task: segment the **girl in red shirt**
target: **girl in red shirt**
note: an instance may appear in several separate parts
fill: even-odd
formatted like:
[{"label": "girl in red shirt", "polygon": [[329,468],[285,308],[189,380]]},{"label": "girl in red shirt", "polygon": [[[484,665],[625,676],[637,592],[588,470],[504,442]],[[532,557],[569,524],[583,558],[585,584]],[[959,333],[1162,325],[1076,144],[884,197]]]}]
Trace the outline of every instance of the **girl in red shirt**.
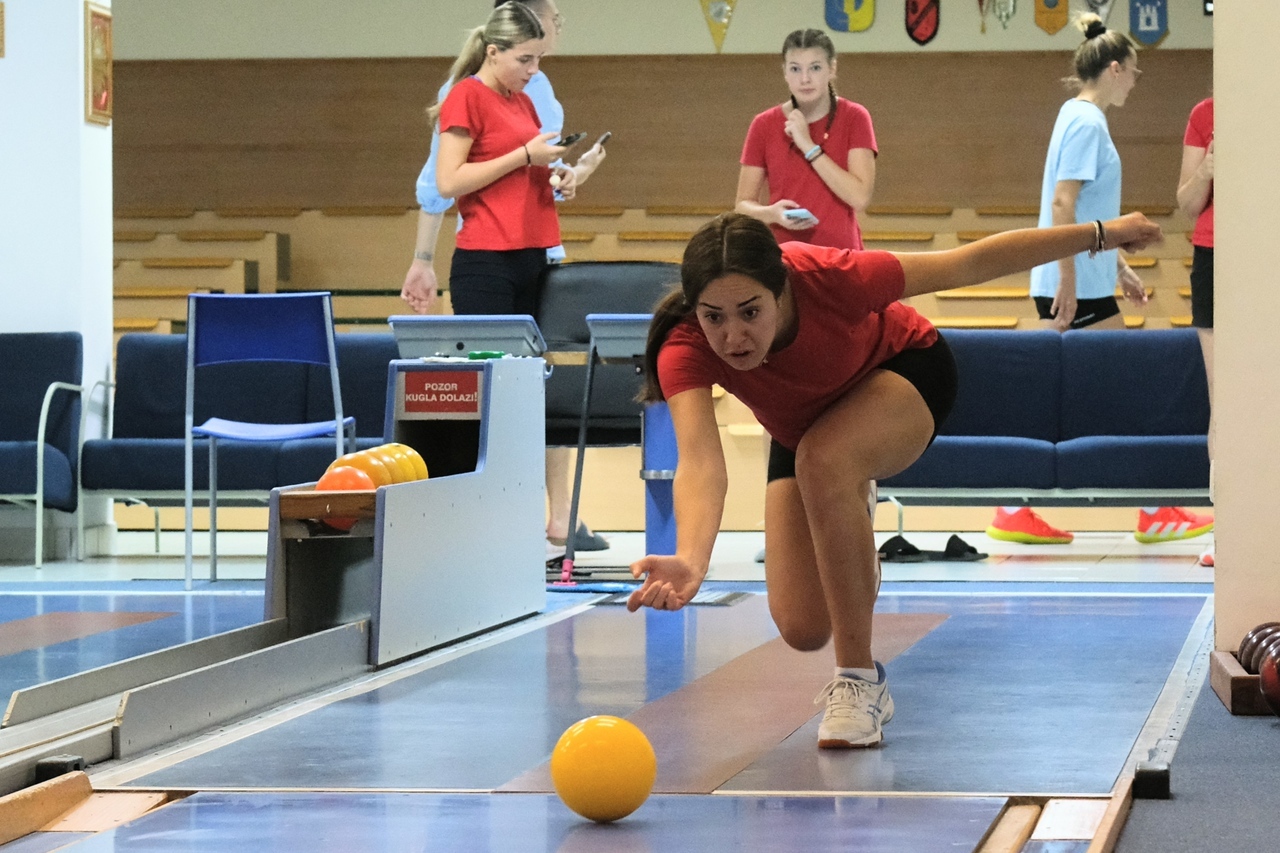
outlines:
[{"label": "girl in red shirt", "polygon": [[646,352],[647,400],[668,402],[680,453],[674,483],[677,554],[645,557],[632,565],[632,575],[645,580],[628,601],[628,608],[679,609],[694,596],[706,574],[729,486],[710,387],[717,382],[747,405],[774,438],[765,503],[766,579],[771,613],[783,639],[797,650],[817,650],[834,639],[837,673],[818,699],[828,705],[819,729],[819,747],[874,746],[894,710],[882,666],[871,657],[872,613],[880,584],[872,526],[866,510],[872,480],[902,472],[925,451],[955,399],[955,367],[943,340],[926,320],[898,299],[976,284],[1085,251],[1143,248],[1161,239],[1160,228],[1138,213],[1109,221],[1005,232],[952,250],[923,253],[856,252],[778,243],[764,223],[733,212],[714,219],[693,236],[682,259],[682,284],[655,311]]},{"label": "girl in red shirt", "polygon": [[[755,116],[744,143],[735,209],[770,225],[778,241],[796,240],[835,248],[861,249],[863,245],[857,217],[870,203],[875,181],[876,143],[870,113],[861,105],[836,96],[833,84],[837,63],[835,49],[829,37],[819,29],[794,30],[785,38],[782,50],[784,78],[790,91],[790,100]],[[807,210],[811,216],[787,216],[787,210]]]},{"label": "girl in red shirt", "polygon": [[495,8],[486,25],[471,32],[451,72],[452,86],[444,101],[428,112],[431,119],[439,121],[440,139],[437,167],[437,187],[443,198],[456,198],[463,223],[452,262],[450,281],[451,298],[455,314],[534,314],[546,266],[546,249],[560,243],[558,218],[555,210],[550,166],[566,149],[548,143],[559,134],[540,132],[540,122],[531,100],[521,91],[538,69],[545,33],[538,16],[522,3],[507,3]]}]

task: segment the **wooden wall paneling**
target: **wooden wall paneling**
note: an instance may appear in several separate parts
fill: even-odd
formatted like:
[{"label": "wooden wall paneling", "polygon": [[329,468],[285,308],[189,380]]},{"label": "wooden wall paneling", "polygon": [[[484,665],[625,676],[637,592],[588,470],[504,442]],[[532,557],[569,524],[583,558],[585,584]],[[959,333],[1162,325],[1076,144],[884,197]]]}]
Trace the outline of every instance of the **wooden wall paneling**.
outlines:
[{"label": "wooden wall paneling", "polygon": [[[121,61],[116,66],[115,173],[117,207],[180,205],[200,208],[277,205],[320,207],[413,204],[413,186],[430,144],[423,113],[447,71],[448,58],[206,61]],[[1057,110],[1069,94],[1061,84],[1070,56],[1056,53],[923,53],[845,55],[840,61],[839,91],[871,110],[880,150],[875,201],[879,204],[940,204],[969,208],[992,204],[1037,203],[1046,146]],[[614,131],[606,164],[581,191],[581,205],[633,208],[680,204],[727,208],[732,204],[742,140],[752,117],[786,96],[776,55],[710,55],[702,56],[552,56],[544,65],[567,112],[567,130]],[[1187,113],[1211,89],[1212,51],[1148,50],[1141,55],[1144,77],[1124,107],[1109,111],[1112,131],[1124,163],[1126,202],[1168,203],[1173,195]]]}]

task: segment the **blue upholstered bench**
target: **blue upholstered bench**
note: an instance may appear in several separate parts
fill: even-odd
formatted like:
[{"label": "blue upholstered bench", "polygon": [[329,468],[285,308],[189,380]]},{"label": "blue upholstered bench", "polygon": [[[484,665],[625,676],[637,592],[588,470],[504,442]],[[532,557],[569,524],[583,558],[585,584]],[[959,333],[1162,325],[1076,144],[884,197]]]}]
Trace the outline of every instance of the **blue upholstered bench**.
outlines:
[{"label": "blue upholstered bench", "polygon": [[904,504],[1144,505],[1207,500],[1209,471],[1206,437],[1210,408],[1203,361],[1195,331],[1191,329],[1074,332],[957,330],[944,332],[959,367],[957,404],[933,445],[908,469],[879,483],[880,494]]},{"label": "blue upholstered bench", "polygon": [[[126,334],[118,341],[109,437],[84,441],[79,482],[84,492],[134,498],[153,504],[181,503],[184,495],[183,429],[187,338],[182,335]],[[196,386],[195,421],[200,424],[217,404],[220,416],[255,421],[284,423],[320,420],[332,416],[332,396],[327,369],[308,365],[274,363],[211,365]],[[264,502],[273,487],[315,481],[335,457],[332,437],[271,443],[219,442],[219,503],[248,499]],[[344,413],[355,416],[358,448],[382,444],[385,423],[387,364],[399,356],[391,334],[338,334],[336,340]],[[208,493],[208,442],[197,438],[194,463],[195,489]]]}]

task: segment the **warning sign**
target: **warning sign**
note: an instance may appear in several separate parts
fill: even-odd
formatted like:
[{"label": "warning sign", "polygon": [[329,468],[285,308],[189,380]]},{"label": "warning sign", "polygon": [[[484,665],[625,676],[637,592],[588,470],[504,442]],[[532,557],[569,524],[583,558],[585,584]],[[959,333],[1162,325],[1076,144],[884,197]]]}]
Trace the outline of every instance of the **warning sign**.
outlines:
[{"label": "warning sign", "polygon": [[481,371],[422,371],[405,371],[398,374],[402,385],[400,395],[399,416],[406,419],[479,419],[481,410]]}]

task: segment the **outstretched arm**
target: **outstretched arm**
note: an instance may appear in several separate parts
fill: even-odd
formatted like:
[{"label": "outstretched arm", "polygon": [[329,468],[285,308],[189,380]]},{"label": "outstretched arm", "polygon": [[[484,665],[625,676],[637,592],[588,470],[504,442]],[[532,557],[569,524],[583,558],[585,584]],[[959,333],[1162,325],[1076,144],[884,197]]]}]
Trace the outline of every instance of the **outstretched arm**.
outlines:
[{"label": "outstretched arm", "polygon": [[[895,254],[903,268],[905,280],[904,297],[974,285],[1096,248],[1094,223],[1083,223],[1038,229],[1022,229],[996,234],[955,249],[936,252]],[[1139,212],[1104,222],[1105,234],[1104,250],[1118,248],[1135,251],[1160,242],[1163,238],[1160,227]]]},{"label": "outstretched arm", "polygon": [[673,486],[677,541],[676,554],[672,556],[647,556],[631,565],[633,577],[645,577],[644,584],[630,596],[627,609],[634,611],[643,606],[669,610],[679,609],[690,601],[707,574],[712,549],[720,526],[728,483],[727,473],[710,388],[680,392],[668,400],[679,451],[679,459]]}]

